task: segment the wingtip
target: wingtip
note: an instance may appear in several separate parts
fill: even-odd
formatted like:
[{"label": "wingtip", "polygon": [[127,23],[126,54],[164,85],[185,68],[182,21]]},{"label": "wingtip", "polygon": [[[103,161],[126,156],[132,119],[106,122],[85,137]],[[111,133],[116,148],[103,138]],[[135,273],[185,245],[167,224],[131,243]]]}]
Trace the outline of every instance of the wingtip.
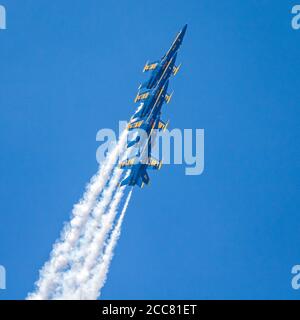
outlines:
[{"label": "wingtip", "polygon": [[159,169],[160,170],[163,164],[162,160],[161,159],[159,166],[158,170]]}]

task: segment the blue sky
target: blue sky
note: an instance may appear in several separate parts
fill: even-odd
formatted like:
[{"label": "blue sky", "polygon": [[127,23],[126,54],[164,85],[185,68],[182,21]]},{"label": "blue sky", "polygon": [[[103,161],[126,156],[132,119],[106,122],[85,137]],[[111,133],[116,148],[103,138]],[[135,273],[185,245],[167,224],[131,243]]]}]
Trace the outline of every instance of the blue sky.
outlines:
[{"label": "blue sky", "polygon": [[178,30],[188,22],[188,31],[178,59],[184,63],[178,75],[171,80],[170,86],[175,92],[171,104],[164,109],[164,119],[171,119],[170,128],[205,128],[205,170],[201,176],[185,176],[183,166],[164,166],[160,172],[151,172],[151,186],[134,192],[123,227],[122,233],[103,294],[103,299],[263,299],[300,298],[300,292],[291,288],[291,267],[300,263],[299,244],[299,99],[299,48],[300,32],[291,28],[291,11],[294,1],[232,0],[215,2],[210,0],[172,1],[103,1],[89,0],[65,1],[0,0],[7,10],[7,30],[0,32],[0,78],[0,140],[1,146],[0,169],[1,218],[0,229],[0,263],[7,268],[7,290],[0,292],[0,299],[23,299],[32,289],[40,268],[47,259],[52,246],[75,203],[82,195],[85,185],[98,168],[95,156],[97,147],[96,134],[100,128],[117,129],[118,120],[128,120],[135,108],[133,101],[138,85],[146,77],[141,72],[146,60],[157,60],[167,50]]}]

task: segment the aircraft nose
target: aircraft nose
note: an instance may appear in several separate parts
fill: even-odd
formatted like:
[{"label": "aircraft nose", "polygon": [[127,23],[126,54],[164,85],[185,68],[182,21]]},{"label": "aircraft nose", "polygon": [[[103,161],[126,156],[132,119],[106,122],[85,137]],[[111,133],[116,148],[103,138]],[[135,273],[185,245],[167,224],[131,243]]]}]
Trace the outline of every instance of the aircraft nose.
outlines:
[{"label": "aircraft nose", "polygon": [[181,31],[182,38],[184,36],[187,28],[187,24],[185,24]]}]

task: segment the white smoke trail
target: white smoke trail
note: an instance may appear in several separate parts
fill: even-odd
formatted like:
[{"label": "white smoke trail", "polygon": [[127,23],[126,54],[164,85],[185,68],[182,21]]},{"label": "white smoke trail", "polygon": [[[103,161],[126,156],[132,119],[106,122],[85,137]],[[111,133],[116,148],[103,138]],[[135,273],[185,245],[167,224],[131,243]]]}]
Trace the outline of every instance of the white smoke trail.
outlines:
[{"label": "white smoke trail", "polygon": [[85,248],[81,252],[82,263],[73,264],[70,271],[64,274],[64,280],[62,283],[62,293],[54,298],[63,299],[79,299],[79,295],[82,287],[86,281],[88,281],[92,271],[96,264],[104,246],[107,237],[112,228],[118,209],[119,204],[122,199],[124,193],[125,187],[120,187],[116,192],[111,202],[107,213],[103,214],[100,222],[100,226],[94,230],[94,236],[90,242],[86,244]]},{"label": "white smoke trail", "polygon": [[27,299],[49,299],[58,286],[59,275],[70,262],[70,253],[75,246],[88,219],[89,215],[95,204],[97,197],[103,190],[119,156],[124,150],[127,139],[127,130],[124,130],[118,142],[113,150],[107,157],[103,165],[99,168],[98,172],[91,180],[87,186],[83,198],[74,207],[72,213],[71,220],[64,228],[59,240],[54,245],[49,260],[40,271],[40,277],[36,284],[36,291],[28,295]]},{"label": "white smoke trail", "polygon": [[87,299],[94,300],[98,298],[101,294],[101,290],[106,282],[107,276],[109,269],[113,256],[116,245],[121,233],[121,228],[124,217],[129,204],[133,189],[131,189],[127,197],[123,208],[119,218],[112,232],[103,254],[98,261],[98,263],[95,268],[91,272],[89,281],[80,289],[79,295],[81,299]]},{"label": "white smoke trail", "polygon": [[93,239],[99,226],[99,222],[101,222],[102,215],[103,215],[113,196],[115,190],[119,182],[122,175],[123,171],[117,167],[114,170],[112,177],[107,188],[104,189],[102,197],[94,208],[91,214],[91,219],[87,222],[83,236],[80,242],[79,248],[74,253],[73,259],[73,263],[78,262],[81,257],[85,256],[89,249],[89,245]]},{"label": "white smoke trail", "polygon": [[105,235],[105,230],[102,228],[107,226],[102,222],[106,220],[107,213],[103,218],[103,216],[110,203],[109,212],[116,211],[119,203],[122,197],[124,188],[121,188],[118,193],[117,191],[112,201],[112,197],[117,187],[123,172],[124,171],[116,167],[108,186],[104,189],[102,197],[94,209],[86,224],[82,237],[74,250],[72,257],[69,263],[70,269],[61,274],[61,279],[57,280],[59,284],[54,298],[60,298],[61,296],[70,297],[72,292],[77,288],[84,279],[81,279],[83,274],[86,272],[88,259],[96,259],[98,256],[101,249],[101,240],[98,235]]}]

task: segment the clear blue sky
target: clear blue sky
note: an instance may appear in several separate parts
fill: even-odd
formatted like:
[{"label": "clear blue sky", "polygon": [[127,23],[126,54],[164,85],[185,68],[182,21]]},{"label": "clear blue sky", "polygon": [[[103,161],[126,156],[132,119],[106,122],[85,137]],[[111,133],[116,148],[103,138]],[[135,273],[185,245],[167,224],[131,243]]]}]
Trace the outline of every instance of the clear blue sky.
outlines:
[{"label": "clear blue sky", "polygon": [[7,291],[0,291],[0,299],[23,299],[32,289],[40,268],[47,259],[52,246],[75,203],[82,194],[86,183],[97,170],[95,155],[98,144],[95,137],[100,128],[117,128],[118,120],[127,120],[134,110],[133,100],[138,84],[145,78],[141,71],[146,60],[157,60],[167,50],[178,30],[188,22],[188,31],[178,59],[184,65],[169,85],[175,92],[171,103],[164,111],[164,119],[171,119],[170,128],[205,128],[205,170],[201,176],[185,176],[183,166],[164,166],[160,172],[151,172],[151,186],[142,190],[135,189],[126,217],[122,233],[103,294],[103,299],[158,299],[285,298],[300,299],[300,293],[291,288],[291,267],[300,263],[299,160],[299,103],[300,99],[299,56],[300,31],[291,29],[291,9],[294,1],[233,0],[221,1],[202,0],[182,1],[104,1],[88,0],[66,1],[0,0],[7,8],[7,31],[0,31],[0,107],[1,178],[0,183],[0,263],[7,268]]}]

